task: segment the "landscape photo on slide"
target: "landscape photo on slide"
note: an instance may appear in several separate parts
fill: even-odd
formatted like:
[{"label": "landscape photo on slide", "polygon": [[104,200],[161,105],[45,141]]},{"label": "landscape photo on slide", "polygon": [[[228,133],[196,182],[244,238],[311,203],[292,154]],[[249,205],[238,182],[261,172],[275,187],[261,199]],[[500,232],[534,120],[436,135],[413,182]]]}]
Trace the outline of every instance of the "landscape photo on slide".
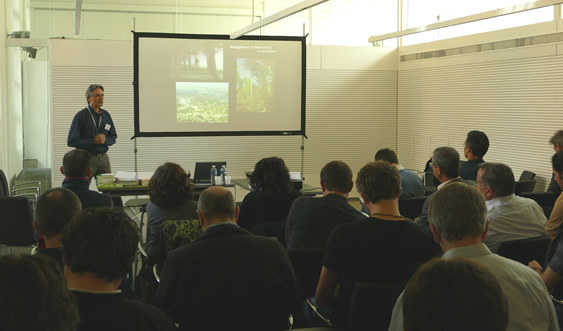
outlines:
[{"label": "landscape photo on slide", "polygon": [[199,40],[187,44],[177,49],[175,54],[170,58],[170,65],[171,77],[175,77],[176,80],[223,80],[223,43],[212,42]]},{"label": "landscape photo on slide", "polygon": [[274,91],[275,69],[275,59],[271,58],[237,58],[237,65],[236,104],[236,112],[269,112],[273,111],[274,105]]},{"label": "landscape photo on slide", "polygon": [[228,96],[229,82],[176,82],[176,119],[178,123],[227,123],[229,118],[228,109]]}]

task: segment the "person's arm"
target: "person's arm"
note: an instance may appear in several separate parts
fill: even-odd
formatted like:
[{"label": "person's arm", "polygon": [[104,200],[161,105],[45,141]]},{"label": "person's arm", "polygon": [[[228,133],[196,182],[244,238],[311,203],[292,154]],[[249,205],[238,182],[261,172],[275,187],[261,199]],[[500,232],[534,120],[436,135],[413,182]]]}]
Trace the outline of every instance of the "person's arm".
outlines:
[{"label": "person's arm", "polygon": [[321,306],[328,306],[337,298],[338,294],[337,288],[338,282],[338,278],[337,274],[329,270],[323,266],[321,272],[320,278],[316,289],[315,298],[317,304]]},{"label": "person's arm", "polygon": [[563,221],[563,200],[557,200],[555,204],[550,216],[546,224],[545,223],[545,228],[547,235],[554,239],[557,234],[559,228]]},{"label": "person's arm", "polygon": [[549,265],[545,271],[544,270],[539,263],[535,260],[532,261],[527,264],[531,268],[535,271],[540,275],[548,290],[549,291],[551,291],[560,280],[561,280],[562,276],[555,272]]},{"label": "person's arm", "polygon": [[117,137],[116,130],[112,119],[110,115],[106,112],[108,119],[108,124],[112,126],[109,128],[111,129],[107,130],[106,137],[105,145],[108,146],[115,144]]},{"label": "person's arm", "polygon": [[81,149],[92,149],[95,145],[95,138],[94,136],[86,138],[81,137],[85,129],[88,124],[79,116],[80,112],[75,115],[70,128],[67,140],[67,147],[73,147]]}]

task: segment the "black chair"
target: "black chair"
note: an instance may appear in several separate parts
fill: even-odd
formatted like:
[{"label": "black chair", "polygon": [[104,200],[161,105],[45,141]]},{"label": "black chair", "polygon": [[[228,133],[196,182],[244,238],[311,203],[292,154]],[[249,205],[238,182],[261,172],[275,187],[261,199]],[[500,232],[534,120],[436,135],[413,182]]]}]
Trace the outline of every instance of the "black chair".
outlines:
[{"label": "black chair", "polygon": [[529,192],[521,193],[520,196],[531,199],[537,202],[543,210],[546,218],[549,218],[555,202],[558,197],[559,196],[550,191],[546,192]]},{"label": "black chair", "polygon": [[397,299],[405,288],[406,284],[389,284],[367,283],[357,283],[354,290],[350,306],[349,319],[349,330],[388,330],[393,309]]},{"label": "black chair", "polygon": [[530,171],[524,170],[520,176],[519,181],[532,180],[535,178],[536,174]]},{"label": "black chair", "polygon": [[545,263],[545,255],[551,240],[551,238],[546,235],[543,236],[505,242],[501,244],[497,253],[499,255],[527,265],[529,261],[535,260],[543,266]]},{"label": "black chair", "polygon": [[33,226],[33,217],[32,206],[27,198],[23,197],[0,197],[0,210],[2,211],[0,214],[0,245],[5,246],[10,246],[10,254],[11,252],[11,247],[28,247],[31,249],[33,245],[37,244],[37,240],[35,238],[35,232]]},{"label": "black chair", "polygon": [[10,191],[8,182],[4,172],[0,168],[0,197],[7,197],[10,195],[9,191]]},{"label": "black chair", "polygon": [[297,249],[288,249],[288,253],[297,277],[300,282],[303,294],[306,298],[314,297],[317,285],[319,280],[322,267],[322,262],[324,254],[324,248],[301,248]]},{"label": "black chair", "polygon": [[412,197],[399,200],[399,210],[401,215],[411,219],[412,220],[420,216],[422,209],[424,203],[429,196],[422,196],[420,197]]},{"label": "black chair", "polygon": [[533,192],[535,187],[536,182],[535,178],[534,180],[530,180],[516,181],[515,184],[515,194],[518,195],[525,192]]}]

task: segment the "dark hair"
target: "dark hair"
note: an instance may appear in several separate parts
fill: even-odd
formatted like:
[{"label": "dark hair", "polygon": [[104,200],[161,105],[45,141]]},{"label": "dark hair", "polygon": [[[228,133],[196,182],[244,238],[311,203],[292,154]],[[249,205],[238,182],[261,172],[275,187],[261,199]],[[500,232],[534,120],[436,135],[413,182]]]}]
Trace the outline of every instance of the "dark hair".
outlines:
[{"label": "dark hair", "polygon": [[65,177],[86,177],[88,173],[88,169],[91,167],[90,160],[90,154],[86,150],[80,149],[75,149],[66,153],[63,158],[63,169]]},{"label": "dark hair", "polygon": [[324,166],[321,171],[320,176],[322,182],[326,189],[330,191],[335,191],[345,193],[349,193],[352,188],[352,178],[353,176],[352,171],[349,166],[345,163],[341,161],[331,161]]},{"label": "dark hair", "polygon": [[383,148],[385,149],[380,149],[375,155],[375,161],[385,161],[391,163],[399,163],[396,153],[392,150],[388,148]]},{"label": "dark hair", "polygon": [[560,178],[562,178],[563,172],[563,150],[556,152],[552,157],[552,165],[554,170],[559,174]]},{"label": "dark hair", "polygon": [[434,166],[439,166],[440,168],[448,178],[455,178],[459,177],[459,167],[460,157],[458,152],[454,148],[450,147],[439,147],[434,150],[432,158],[432,162]]},{"label": "dark hair", "polygon": [[85,93],[86,98],[87,100],[92,97],[92,92],[99,88],[103,91],[104,91],[104,89],[102,85],[96,84],[90,84]]},{"label": "dark hair", "polygon": [[401,184],[401,180],[399,172],[396,167],[384,162],[371,162],[361,168],[357,175],[356,181],[356,185],[358,192],[364,193],[371,203],[374,203],[381,199],[391,199],[398,198],[400,194]]},{"label": "dark hair", "polygon": [[210,220],[223,219],[231,220],[235,218],[236,205],[232,193],[228,190],[221,188],[214,188],[212,189],[208,188],[201,193],[198,200],[198,210],[202,213],[205,218]]},{"label": "dark hair", "polygon": [[0,300],[0,329],[5,330],[32,330],[55,331],[72,331],[76,329],[79,319],[79,314],[74,295],[68,288],[61,270],[53,258],[42,255],[14,255],[0,256],[0,291],[2,300]]},{"label": "dark hair", "polygon": [[272,196],[289,194],[293,189],[293,185],[290,178],[288,169],[283,160],[278,157],[267,157],[269,158],[264,158],[257,162],[254,170],[250,176],[250,181],[254,190],[263,192],[266,196]]},{"label": "dark hair", "polygon": [[485,330],[490,331],[506,331],[509,315],[508,302],[497,279],[488,268],[478,263],[465,258],[447,259],[436,258],[422,265],[411,278],[404,292],[403,301],[403,318],[405,331],[429,330],[442,331],[456,330],[463,331]]},{"label": "dark hair", "polygon": [[81,212],[82,206],[80,201],[76,194],[66,188],[58,187],[49,190],[43,193],[38,199],[35,210],[35,221],[40,232],[48,239],[52,237],[63,233],[63,228],[75,217]]},{"label": "dark hair", "polygon": [[100,278],[105,278],[111,281],[123,277],[128,271],[133,262],[139,240],[139,234],[137,226],[122,210],[105,208],[87,208],[66,226],[60,241],[63,246],[63,252],[66,259],[66,264],[73,273],[84,272],[93,272]]},{"label": "dark hair", "polygon": [[190,178],[190,174],[185,172],[185,171],[179,164],[168,162],[157,168],[149,182],[149,194],[151,202],[162,208],[172,208],[180,206],[187,200],[193,199],[193,195],[194,187]]},{"label": "dark hair", "polygon": [[560,131],[555,132],[553,136],[550,138],[549,143],[553,145],[553,147],[556,147],[558,145],[561,147],[563,147],[563,130],[558,130]]},{"label": "dark hair", "polygon": [[453,182],[445,186],[433,194],[429,203],[428,214],[428,218],[439,234],[447,241],[451,242],[461,240],[469,236],[474,237],[479,236],[484,232],[487,219],[487,207],[483,195],[475,186],[466,184],[461,182]]},{"label": "dark hair", "polygon": [[481,177],[481,181],[485,188],[489,187],[493,190],[495,197],[501,197],[511,195],[514,193],[515,187],[515,178],[511,168],[508,166],[502,163],[484,162],[486,163],[479,164],[479,168],[483,170]]},{"label": "dark hair", "polygon": [[484,132],[475,130],[471,131],[467,134],[466,142],[467,146],[471,149],[472,154],[476,156],[481,158],[487,153],[489,146],[489,141],[487,136]]}]

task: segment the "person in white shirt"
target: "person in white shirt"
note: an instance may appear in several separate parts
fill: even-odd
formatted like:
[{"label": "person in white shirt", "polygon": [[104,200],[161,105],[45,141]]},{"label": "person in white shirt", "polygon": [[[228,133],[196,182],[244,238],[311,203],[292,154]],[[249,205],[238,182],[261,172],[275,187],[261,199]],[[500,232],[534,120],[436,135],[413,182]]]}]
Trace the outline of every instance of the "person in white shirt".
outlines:
[{"label": "person in white shirt", "polygon": [[[482,242],[486,238],[489,225],[487,218],[487,208],[483,196],[476,187],[460,183],[451,183],[435,193],[430,203],[429,210],[430,227],[435,241],[439,243],[444,253],[442,259],[451,259],[463,257],[480,263],[489,269],[497,278],[508,301],[509,309],[509,318],[507,330],[559,330],[557,318],[549,293],[540,276],[532,269],[522,264],[494,254]],[[394,307],[389,330],[403,331],[403,294],[401,294]]]},{"label": "person in white shirt", "polygon": [[488,234],[484,242],[491,251],[491,252],[496,253],[503,242],[543,236],[547,236],[544,227],[547,221],[543,210],[534,200],[514,195],[515,180],[514,175],[510,167],[502,163],[498,163],[486,162],[479,165],[479,170],[477,176],[477,187],[482,194],[486,201],[489,222],[490,222]]}]

